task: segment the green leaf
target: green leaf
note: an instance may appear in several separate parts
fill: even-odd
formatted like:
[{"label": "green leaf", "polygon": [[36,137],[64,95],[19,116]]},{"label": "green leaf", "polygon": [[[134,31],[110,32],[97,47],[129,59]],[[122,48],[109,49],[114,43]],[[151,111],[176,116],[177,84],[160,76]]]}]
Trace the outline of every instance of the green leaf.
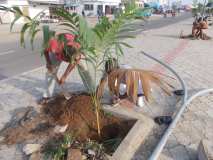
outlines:
[{"label": "green leaf", "polygon": [[38,29],[34,31],[31,36],[31,41],[30,39],[32,50],[34,49],[34,45],[33,45],[36,34],[41,30],[39,29]]},{"label": "green leaf", "polygon": [[78,30],[75,25],[72,25],[74,24],[63,22],[65,23],[61,23],[58,25],[63,26],[65,26],[72,29],[73,30],[75,31],[73,32],[77,32]]},{"label": "green leaf", "polygon": [[78,32],[73,31],[75,30],[69,29],[61,29],[63,30],[74,35],[78,35]]},{"label": "green leaf", "polygon": [[42,14],[43,14],[46,9],[43,10],[37,14],[33,17],[33,20],[35,20]]},{"label": "green leaf", "polygon": [[10,8],[0,5],[0,10],[4,11],[9,12],[15,13],[15,11],[14,11]]},{"label": "green leaf", "polygon": [[23,16],[23,12],[21,11],[19,7],[15,6],[11,8],[18,14]]},{"label": "green leaf", "polygon": [[54,12],[55,14],[63,18],[64,20],[69,22],[75,26],[76,26],[77,29],[78,27],[78,21],[75,20],[76,16],[79,16],[75,13],[70,14],[69,12],[62,8],[57,8]]},{"label": "green leaf", "polygon": [[122,56],[123,54],[124,56],[124,53],[121,46],[118,44],[117,45],[117,46]]},{"label": "green leaf", "polygon": [[125,45],[123,46],[130,48],[134,48],[132,46],[124,42],[118,42],[123,45]]},{"label": "green leaf", "polygon": [[21,46],[25,47],[25,43],[24,36],[25,38],[25,33],[27,30],[28,28],[29,30],[30,24],[31,23],[25,23],[22,28],[20,34],[20,40]]},{"label": "green leaf", "polygon": [[48,25],[44,25],[42,29],[43,29],[43,47],[45,50],[48,46],[48,44],[50,37],[49,31],[50,33],[49,26]]},{"label": "green leaf", "polygon": [[43,42],[42,47],[43,45],[43,49],[41,53],[42,54],[43,54],[45,49],[48,48],[48,43],[51,38],[55,36],[55,31],[50,30],[48,25],[44,25],[42,28],[43,34]]},{"label": "green leaf", "polygon": [[32,20],[31,17],[27,16],[23,16],[26,18],[30,21]]},{"label": "green leaf", "polygon": [[116,36],[116,39],[124,39],[131,38],[135,38],[135,36],[131,35],[120,35]]},{"label": "green leaf", "polygon": [[21,17],[21,15],[17,15],[19,14],[15,15],[15,17],[13,21],[11,22],[10,29],[10,33],[12,31],[13,27],[17,20],[18,21]]}]

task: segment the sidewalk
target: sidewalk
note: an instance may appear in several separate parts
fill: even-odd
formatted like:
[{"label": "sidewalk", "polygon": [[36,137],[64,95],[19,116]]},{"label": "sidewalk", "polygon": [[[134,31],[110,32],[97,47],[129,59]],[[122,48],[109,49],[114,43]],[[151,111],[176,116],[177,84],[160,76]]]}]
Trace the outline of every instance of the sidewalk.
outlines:
[{"label": "sidewalk", "polygon": [[[189,34],[191,30],[192,19],[190,19],[179,23],[155,30],[151,30],[141,33],[136,39],[127,41],[136,48],[132,49],[126,49],[126,54],[121,62],[130,64],[134,67],[140,68],[155,69],[166,72],[150,60],[138,53],[139,51],[143,50],[158,58],[162,59],[173,67],[183,78],[186,82],[190,90],[197,90],[213,86],[213,64],[212,41],[190,40],[182,40],[178,38],[180,31],[183,30],[185,34]],[[201,139],[205,138],[212,142],[213,138],[213,97],[211,94],[210,96],[202,97],[194,101],[188,108],[174,132],[170,138],[160,158],[162,160],[195,160],[196,154],[197,146]],[[8,80],[0,81],[0,130],[9,121],[14,112],[28,106],[36,106],[36,100],[41,97],[44,85],[44,76],[45,68],[42,68],[14,77]],[[0,146],[0,160],[19,160],[23,159],[22,154],[20,151],[20,146]],[[68,86],[73,90],[77,90],[82,89],[81,81],[75,70],[69,79]],[[146,147],[148,156],[155,146],[160,137],[150,137],[153,139],[153,143]],[[143,160],[142,152],[139,150],[135,157],[135,160]],[[207,34],[213,37],[213,30],[209,29]],[[142,150],[144,146],[141,147]]]}]

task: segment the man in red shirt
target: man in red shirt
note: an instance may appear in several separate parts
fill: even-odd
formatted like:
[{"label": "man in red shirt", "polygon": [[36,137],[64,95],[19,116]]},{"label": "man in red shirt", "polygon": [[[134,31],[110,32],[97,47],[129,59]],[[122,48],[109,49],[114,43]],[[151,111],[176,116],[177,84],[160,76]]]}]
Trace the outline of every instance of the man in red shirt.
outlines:
[{"label": "man in red shirt", "polygon": [[[46,61],[46,65],[47,71],[45,75],[46,85],[45,91],[42,100],[38,103],[42,104],[46,103],[50,100],[53,95],[55,88],[57,82],[60,86],[64,84],[66,79],[77,64],[80,62],[82,55],[78,53],[78,49],[80,49],[80,44],[74,41],[75,40],[75,36],[71,34],[60,34],[62,35],[58,35],[58,37],[61,36],[66,40],[66,44],[63,43],[65,42],[60,41],[56,38],[53,38],[49,40],[48,47],[44,53]],[[59,79],[57,75],[61,62],[65,61],[69,63],[65,71]],[[71,57],[73,58],[73,62],[71,64]]]}]

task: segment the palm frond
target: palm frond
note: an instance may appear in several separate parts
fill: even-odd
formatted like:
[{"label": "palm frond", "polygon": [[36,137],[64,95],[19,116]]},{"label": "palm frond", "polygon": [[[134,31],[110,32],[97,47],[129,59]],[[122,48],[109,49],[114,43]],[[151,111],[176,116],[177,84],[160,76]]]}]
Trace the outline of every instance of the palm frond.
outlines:
[{"label": "palm frond", "polygon": [[67,25],[68,23],[73,26],[71,27],[76,29],[79,28],[79,18],[78,14],[74,13],[70,13],[64,9],[62,8],[57,8],[54,12],[54,13],[62,18],[63,18],[63,19],[66,23]]},{"label": "palm frond", "polygon": [[24,15],[24,14],[19,7],[15,6],[13,7],[12,7],[9,9],[7,10],[9,11],[13,13],[14,13],[15,18],[14,19],[11,23],[10,27],[10,31],[12,31],[14,25],[19,19],[24,18],[28,19],[30,22],[31,18],[28,16]]},{"label": "palm frond", "polygon": [[22,17],[20,14],[16,14],[15,12],[15,17],[11,23],[10,28],[10,32],[11,32],[13,28],[15,23]]},{"label": "palm frond", "polygon": [[10,8],[0,5],[0,10],[4,11],[9,12],[15,13],[15,11]]},{"label": "palm frond", "polygon": [[76,26],[70,23],[64,22],[59,24],[61,26],[69,27],[67,28],[71,29],[74,34],[77,34],[78,30],[78,28],[76,28]]},{"label": "palm frond", "polygon": [[45,25],[42,27],[43,37],[42,49],[43,47],[42,52],[43,55],[45,49],[48,48],[48,43],[51,38],[55,36],[55,31],[50,30],[49,26],[47,25]]},{"label": "palm frond", "polygon": [[34,45],[32,44],[34,44],[34,40],[36,35],[40,30],[41,29],[37,29],[32,32],[30,41],[32,49],[34,49]]},{"label": "palm frond", "polygon": [[96,95],[97,97],[95,98],[100,99],[101,98],[104,92],[104,89],[107,82],[107,78],[108,78],[106,74],[105,74],[100,81],[100,82],[96,90]]},{"label": "palm frond", "polygon": [[25,42],[24,38],[25,36],[25,32],[29,29],[30,25],[30,23],[25,23],[22,28],[20,34],[20,40],[21,46],[25,47]]},{"label": "palm frond", "polygon": [[[138,90],[142,90],[147,101],[148,101],[152,98],[151,93],[151,87],[152,83],[157,84],[163,91],[165,93],[168,95],[172,95],[170,90],[173,86],[167,82],[166,82],[162,79],[161,79],[159,75],[151,71],[135,69],[116,69],[110,73],[107,78],[105,76],[104,80],[108,78],[108,87],[110,91],[111,94],[114,95],[119,96],[119,88],[122,82],[126,84],[126,90],[127,94],[135,104],[137,100]],[[98,95],[100,98],[103,94],[103,88],[106,82],[101,81],[99,85],[99,90],[97,90]],[[140,81],[142,85],[139,85],[139,81]]]},{"label": "palm frond", "polygon": [[[125,11],[120,13],[115,20],[111,21],[106,17],[103,17],[100,21],[93,29],[93,30],[95,33],[97,38],[96,40],[95,47],[97,52],[102,52],[100,53],[109,54],[105,57],[110,57],[112,52],[111,49],[114,47],[116,56],[120,56],[123,55],[123,51],[122,46],[129,47],[131,46],[124,42],[125,39],[130,38],[134,38],[131,33],[133,31],[135,31],[135,29],[134,29],[128,25],[127,20],[129,21],[130,19],[134,17],[135,9],[135,5],[130,6],[126,5],[128,6],[125,10]],[[107,50],[111,52],[106,52]]]}]

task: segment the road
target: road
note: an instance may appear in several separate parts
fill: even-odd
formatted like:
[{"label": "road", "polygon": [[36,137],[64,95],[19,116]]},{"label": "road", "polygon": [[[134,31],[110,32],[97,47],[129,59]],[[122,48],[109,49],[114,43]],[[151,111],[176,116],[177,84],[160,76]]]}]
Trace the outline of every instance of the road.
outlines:
[{"label": "road", "polygon": [[[41,50],[39,46],[40,42],[38,38],[35,43],[36,48],[32,51],[28,44],[26,49],[22,48],[19,44],[19,34],[17,33],[9,33],[9,25],[0,25],[0,80],[8,78],[19,74],[39,67],[43,65],[44,65],[44,60],[40,55],[40,50]],[[142,22],[137,22],[133,27],[137,28],[141,28],[143,30],[155,29],[166,26],[172,24],[173,24],[191,17],[191,13],[185,13],[180,16],[179,16],[172,18],[172,17],[156,19],[141,23]],[[18,28],[15,29],[18,30]]]}]

